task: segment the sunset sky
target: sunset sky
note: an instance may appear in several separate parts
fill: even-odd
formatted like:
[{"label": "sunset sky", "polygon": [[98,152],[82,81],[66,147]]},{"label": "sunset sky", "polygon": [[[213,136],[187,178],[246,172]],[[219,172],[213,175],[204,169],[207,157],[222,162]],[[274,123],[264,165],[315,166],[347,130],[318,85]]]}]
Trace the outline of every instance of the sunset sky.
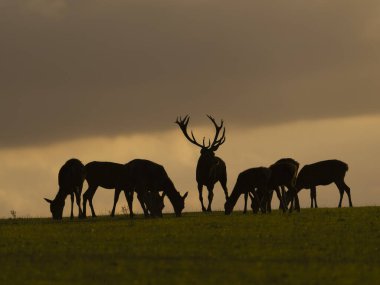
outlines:
[{"label": "sunset sky", "polygon": [[[50,217],[49,207],[42,197],[54,198],[58,188],[58,170],[68,159],[75,157],[86,163],[96,160],[125,163],[134,158],[145,158],[163,164],[180,193],[189,192],[185,211],[200,211],[195,178],[195,169],[200,150],[186,140],[175,123],[176,116],[190,114],[190,127],[198,138],[213,137],[214,131],[205,114],[211,114],[218,120],[223,119],[226,127],[226,143],[215,153],[226,162],[230,193],[240,172],[250,167],[267,166],[282,157],[291,157],[300,162],[301,166],[321,160],[336,158],[350,164],[345,182],[350,186],[354,206],[380,205],[379,161],[380,133],[380,2],[367,0],[256,1],[192,0],[0,0],[0,217],[10,217],[10,211],[15,209],[17,216]],[[340,198],[336,186],[318,187],[317,196],[319,207],[336,207]],[[93,200],[97,214],[108,214],[112,207],[113,191],[99,188]],[[215,189],[214,210],[223,210],[224,194],[218,184]],[[301,207],[310,207],[310,201],[308,189],[301,192]],[[126,204],[125,197],[121,196],[117,211]],[[166,200],[165,212],[173,212],[170,202]],[[66,199],[65,216],[69,213],[69,199]],[[345,195],[342,205],[347,206],[348,202]],[[141,212],[140,206],[135,204],[136,211]]]}]

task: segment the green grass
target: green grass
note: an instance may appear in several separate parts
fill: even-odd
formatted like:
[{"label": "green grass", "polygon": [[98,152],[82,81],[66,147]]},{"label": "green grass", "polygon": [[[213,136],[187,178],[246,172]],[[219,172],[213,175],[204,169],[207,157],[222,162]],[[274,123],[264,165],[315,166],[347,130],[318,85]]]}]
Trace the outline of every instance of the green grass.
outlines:
[{"label": "green grass", "polygon": [[140,216],[132,220],[125,216],[109,217],[99,217],[95,219],[54,221],[50,219],[16,219],[0,220],[0,284],[194,284],[376,284],[380,279],[380,207],[364,207],[360,208],[324,209],[302,209],[302,213],[283,214],[276,211],[266,215],[243,214],[235,211],[230,217],[220,212],[210,214],[196,213],[186,213],[180,218],[176,218],[172,215],[165,215],[163,219],[145,219]]}]

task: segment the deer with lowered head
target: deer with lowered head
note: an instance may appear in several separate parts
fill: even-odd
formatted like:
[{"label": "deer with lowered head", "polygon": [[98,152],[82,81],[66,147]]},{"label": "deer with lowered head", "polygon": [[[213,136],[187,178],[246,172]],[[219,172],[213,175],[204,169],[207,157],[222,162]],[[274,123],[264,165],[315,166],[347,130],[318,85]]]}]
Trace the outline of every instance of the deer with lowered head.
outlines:
[{"label": "deer with lowered head", "polygon": [[[199,194],[199,200],[200,200],[203,212],[207,211],[210,212],[212,211],[211,207],[214,194],[213,195],[214,183],[220,182],[224,192],[227,201],[228,196],[228,192],[226,184],[227,182],[227,175],[225,162],[220,158],[215,156],[215,152],[225,141],[225,129],[223,121],[222,119],[220,124],[217,124],[214,118],[209,115],[207,115],[215,127],[215,133],[213,141],[209,140],[208,144],[205,143],[205,138],[203,138],[203,142],[201,145],[195,138],[193,132],[189,135],[187,128],[190,118],[188,114],[184,118],[178,117],[175,123],[178,124],[186,139],[201,149],[196,169],[196,178]],[[203,200],[203,193],[202,195],[203,186],[206,186],[208,191],[208,205],[206,209]]]}]

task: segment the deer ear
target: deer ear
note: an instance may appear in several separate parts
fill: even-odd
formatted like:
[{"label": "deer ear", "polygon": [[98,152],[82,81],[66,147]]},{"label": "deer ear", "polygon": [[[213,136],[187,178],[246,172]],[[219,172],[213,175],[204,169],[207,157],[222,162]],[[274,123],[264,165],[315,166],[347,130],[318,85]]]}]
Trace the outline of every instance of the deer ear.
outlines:
[{"label": "deer ear", "polygon": [[52,203],[52,200],[45,198],[43,199],[49,203]]},{"label": "deer ear", "polygon": [[188,196],[188,192],[187,192],[181,197],[184,199]]}]

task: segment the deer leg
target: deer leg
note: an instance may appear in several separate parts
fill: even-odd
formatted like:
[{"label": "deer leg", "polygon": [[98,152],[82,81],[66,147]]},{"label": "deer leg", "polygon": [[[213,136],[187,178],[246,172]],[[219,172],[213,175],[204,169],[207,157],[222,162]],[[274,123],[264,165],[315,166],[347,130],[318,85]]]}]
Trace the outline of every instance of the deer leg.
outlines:
[{"label": "deer leg", "polygon": [[134,215],[132,207],[133,203],[133,199],[134,193],[133,191],[125,190],[124,191],[124,192],[128,205],[130,213],[130,218],[133,218]]},{"label": "deer leg", "polygon": [[72,193],[70,193],[71,203],[71,210],[70,219],[73,219],[74,218],[73,211],[74,196],[74,194]]},{"label": "deer leg", "polygon": [[266,213],[267,209],[268,200],[270,195],[269,190],[265,190],[264,192],[263,190],[263,193],[262,197],[260,201],[260,207],[258,208],[261,208],[262,213]]},{"label": "deer leg", "polygon": [[120,188],[116,188],[114,194],[114,200],[113,207],[111,213],[111,215],[109,216],[114,217],[115,213],[116,204],[117,204],[121,190]]},{"label": "deer leg", "polygon": [[206,210],[206,209],[204,205],[202,191],[203,193],[203,185],[199,184],[198,185],[199,197],[200,203],[201,201],[202,211],[205,212]]},{"label": "deer leg", "polygon": [[345,192],[346,192],[349,199],[349,206],[352,207],[352,204],[350,192],[350,188],[346,185],[344,181],[342,180],[343,181],[338,181],[335,183],[337,186],[339,190],[340,194],[340,201],[338,207],[341,207],[342,200],[344,193]]},{"label": "deer leg", "polygon": [[211,205],[212,205],[212,201],[214,196],[213,191],[213,186],[209,187],[207,187],[208,191],[208,199],[209,201],[207,209],[208,212],[212,212]]},{"label": "deer leg", "polygon": [[286,210],[286,205],[282,195],[281,196],[280,190],[277,186],[275,189],[275,190],[278,198],[280,202],[280,209],[284,210],[282,211],[285,212],[286,212],[287,208]]},{"label": "deer leg", "polygon": [[353,207],[350,193],[350,189],[345,183],[346,189],[347,190],[345,190],[349,199],[349,207]]},{"label": "deer leg", "polygon": [[75,193],[76,203],[78,207],[78,218],[82,218],[83,217],[83,213],[81,207],[81,189],[78,187],[77,186]]},{"label": "deer leg", "polygon": [[86,192],[84,193],[83,198],[83,216],[86,217],[86,206],[87,200],[88,200],[92,214],[92,217],[96,217],[96,215],[93,207],[92,200],[97,188],[97,186],[90,186]]},{"label": "deer leg", "polygon": [[137,197],[143,210],[145,218],[148,218],[150,215],[147,207],[145,203],[145,194],[142,194],[141,191],[137,191]]},{"label": "deer leg", "polygon": [[316,195],[317,197],[316,187],[313,187],[312,189],[313,193],[314,205],[315,208],[318,208],[317,201]]},{"label": "deer leg", "polygon": [[265,204],[267,212],[270,213],[271,213],[271,203],[273,196],[273,191],[272,189],[268,195],[268,198]]},{"label": "deer leg", "polygon": [[251,202],[251,207],[254,214],[258,213],[260,209],[260,203],[258,198],[257,193],[252,192],[253,195],[251,196],[250,194]]},{"label": "deer leg", "polygon": [[247,204],[248,196],[248,192],[247,192],[245,193],[244,194],[244,208],[243,213],[246,214],[247,210]]},{"label": "deer leg", "polygon": [[311,205],[310,203],[310,208],[314,208],[314,203],[315,191],[315,187],[310,187],[310,201]]},{"label": "deer leg", "polygon": [[287,201],[286,194],[285,186],[281,186],[281,195],[283,199],[284,203],[285,202],[284,204],[287,210],[288,205]]},{"label": "deer leg", "polygon": [[300,212],[300,205],[299,201],[298,194],[296,194],[294,200],[295,198],[295,207],[296,211]]},{"label": "deer leg", "polygon": [[300,207],[298,195],[295,189],[294,191],[294,188],[291,188],[292,193],[291,204],[289,211],[289,213],[291,213],[293,209],[293,205],[294,205],[294,209],[299,212],[300,212]]}]

